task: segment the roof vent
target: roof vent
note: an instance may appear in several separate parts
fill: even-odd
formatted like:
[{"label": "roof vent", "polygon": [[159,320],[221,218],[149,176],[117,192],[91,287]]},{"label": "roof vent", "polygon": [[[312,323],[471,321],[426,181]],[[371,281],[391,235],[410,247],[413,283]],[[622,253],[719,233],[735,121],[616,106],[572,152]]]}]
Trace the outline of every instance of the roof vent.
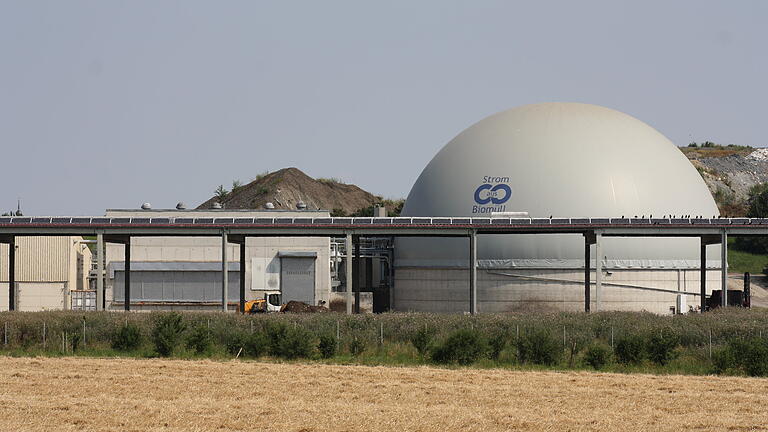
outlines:
[{"label": "roof vent", "polygon": [[152,207],[150,203],[146,202],[141,205],[141,209],[146,210],[150,210]]},{"label": "roof vent", "polygon": [[308,207],[307,206],[303,201],[298,201],[296,205],[296,208],[300,210],[304,210]]},{"label": "roof vent", "polygon": [[265,209],[274,209],[275,207],[275,205],[271,202],[266,202],[264,206]]},{"label": "roof vent", "polygon": [[177,202],[176,209],[179,210],[185,210],[187,208],[185,203],[181,202],[179,202],[178,204]]},{"label": "roof vent", "polygon": [[222,204],[218,202],[214,202],[211,208],[214,209],[222,209]]}]

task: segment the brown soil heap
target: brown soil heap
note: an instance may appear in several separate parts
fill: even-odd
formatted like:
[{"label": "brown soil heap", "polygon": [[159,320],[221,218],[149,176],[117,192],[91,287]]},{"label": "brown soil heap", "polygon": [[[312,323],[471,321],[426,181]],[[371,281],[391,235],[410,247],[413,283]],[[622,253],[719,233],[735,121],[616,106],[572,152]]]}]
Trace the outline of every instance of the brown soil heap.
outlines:
[{"label": "brown soil heap", "polygon": [[304,202],[309,210],[321,209],[326,210],[340,209],[348,214],[373,205],[381,200],[372,194],[352,184],[345,184],[333,179],[314,179],[295,167],[281,169],[262,176],[251,182],[233,190],[224,198],[213,197],[200,205],[198,209],[208,209],[216,202],[220,202],[226,209],[254,209],[263,208],[267,202],[273,203],[276,209],[295,210],[298,202]]},{"label": "brown soil heap", "polygon": [[279,312],[296,313],[306,313],[325,312],[329,312],[329,309],[323,306],[316,306],[310,305],[306,303],[297,301],[290,301],[282,306]]}]

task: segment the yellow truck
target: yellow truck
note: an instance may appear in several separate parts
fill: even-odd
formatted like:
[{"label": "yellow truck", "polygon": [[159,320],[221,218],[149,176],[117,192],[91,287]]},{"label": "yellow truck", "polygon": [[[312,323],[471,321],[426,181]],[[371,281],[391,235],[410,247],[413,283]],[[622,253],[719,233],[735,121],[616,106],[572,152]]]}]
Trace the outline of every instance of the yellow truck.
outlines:
[{"label": "yellow truck", "polygon": [[274,293],[265,293],[264,298],[247,301],[245,304],[244,311],[247,314],[274,312],[279,312],[281,308],[281,294],[276,292]]}]

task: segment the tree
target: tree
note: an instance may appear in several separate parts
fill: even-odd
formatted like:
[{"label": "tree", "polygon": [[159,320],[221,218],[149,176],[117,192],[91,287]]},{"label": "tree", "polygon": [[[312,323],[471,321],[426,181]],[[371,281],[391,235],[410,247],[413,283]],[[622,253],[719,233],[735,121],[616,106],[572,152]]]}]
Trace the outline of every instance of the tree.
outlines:
[{"label": "tree", "polygon": [[233,179],[231,192],[235,192],[238,189],[243,185],[241,181],[239,180],[234,180]]},{"label": "tree", "polygon": [[747,202],[749,207],[747,216],[753,218],[764,218],[768,217],[768,183],[762,183],[754,186],[750,189],[748,201]]},{"label": "tree", "polygon": [[[768,218],[768,183],[754,185],[750,190],[747,202],[748,207],[747,216],[751,218]],[[735,246],[737,249],[753,253],[764,254],[768,253],[768,238],[762,237],[737,237],[735,241]]]},{"label": "tree", "polygon": [[215,192],[214,192],[219,201],[220,202],[227,198],[230,192],[225,188],[224,189],[223,185],[219,185]]}]

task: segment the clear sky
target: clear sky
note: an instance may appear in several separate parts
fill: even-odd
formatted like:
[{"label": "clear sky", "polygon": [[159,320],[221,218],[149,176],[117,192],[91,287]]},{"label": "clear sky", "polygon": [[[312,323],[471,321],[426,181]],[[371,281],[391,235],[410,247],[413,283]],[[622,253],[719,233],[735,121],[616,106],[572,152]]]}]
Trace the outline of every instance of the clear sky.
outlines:
[{"label": "clear sky", "polygon": [[528,103],[562,101],[593,103],[624,111],[652,125],[678,145],[707,140],[756,146],[767,146],[768,54],[768,2],[762,1],[498,1],[212,1],[0,1],[0,210],[11,209],[21,196],[26,214],[103,214],[105,208],[133,208],[148,200],[156,208],[170,208],[181,200],[194,207],[211,196],[216,186],[237,179],[247,182],[263,171],[295,166],[316,177],[337,177],[386,197],[405,197],[421,170],[439,148],[466,127],[495,112]]}]

